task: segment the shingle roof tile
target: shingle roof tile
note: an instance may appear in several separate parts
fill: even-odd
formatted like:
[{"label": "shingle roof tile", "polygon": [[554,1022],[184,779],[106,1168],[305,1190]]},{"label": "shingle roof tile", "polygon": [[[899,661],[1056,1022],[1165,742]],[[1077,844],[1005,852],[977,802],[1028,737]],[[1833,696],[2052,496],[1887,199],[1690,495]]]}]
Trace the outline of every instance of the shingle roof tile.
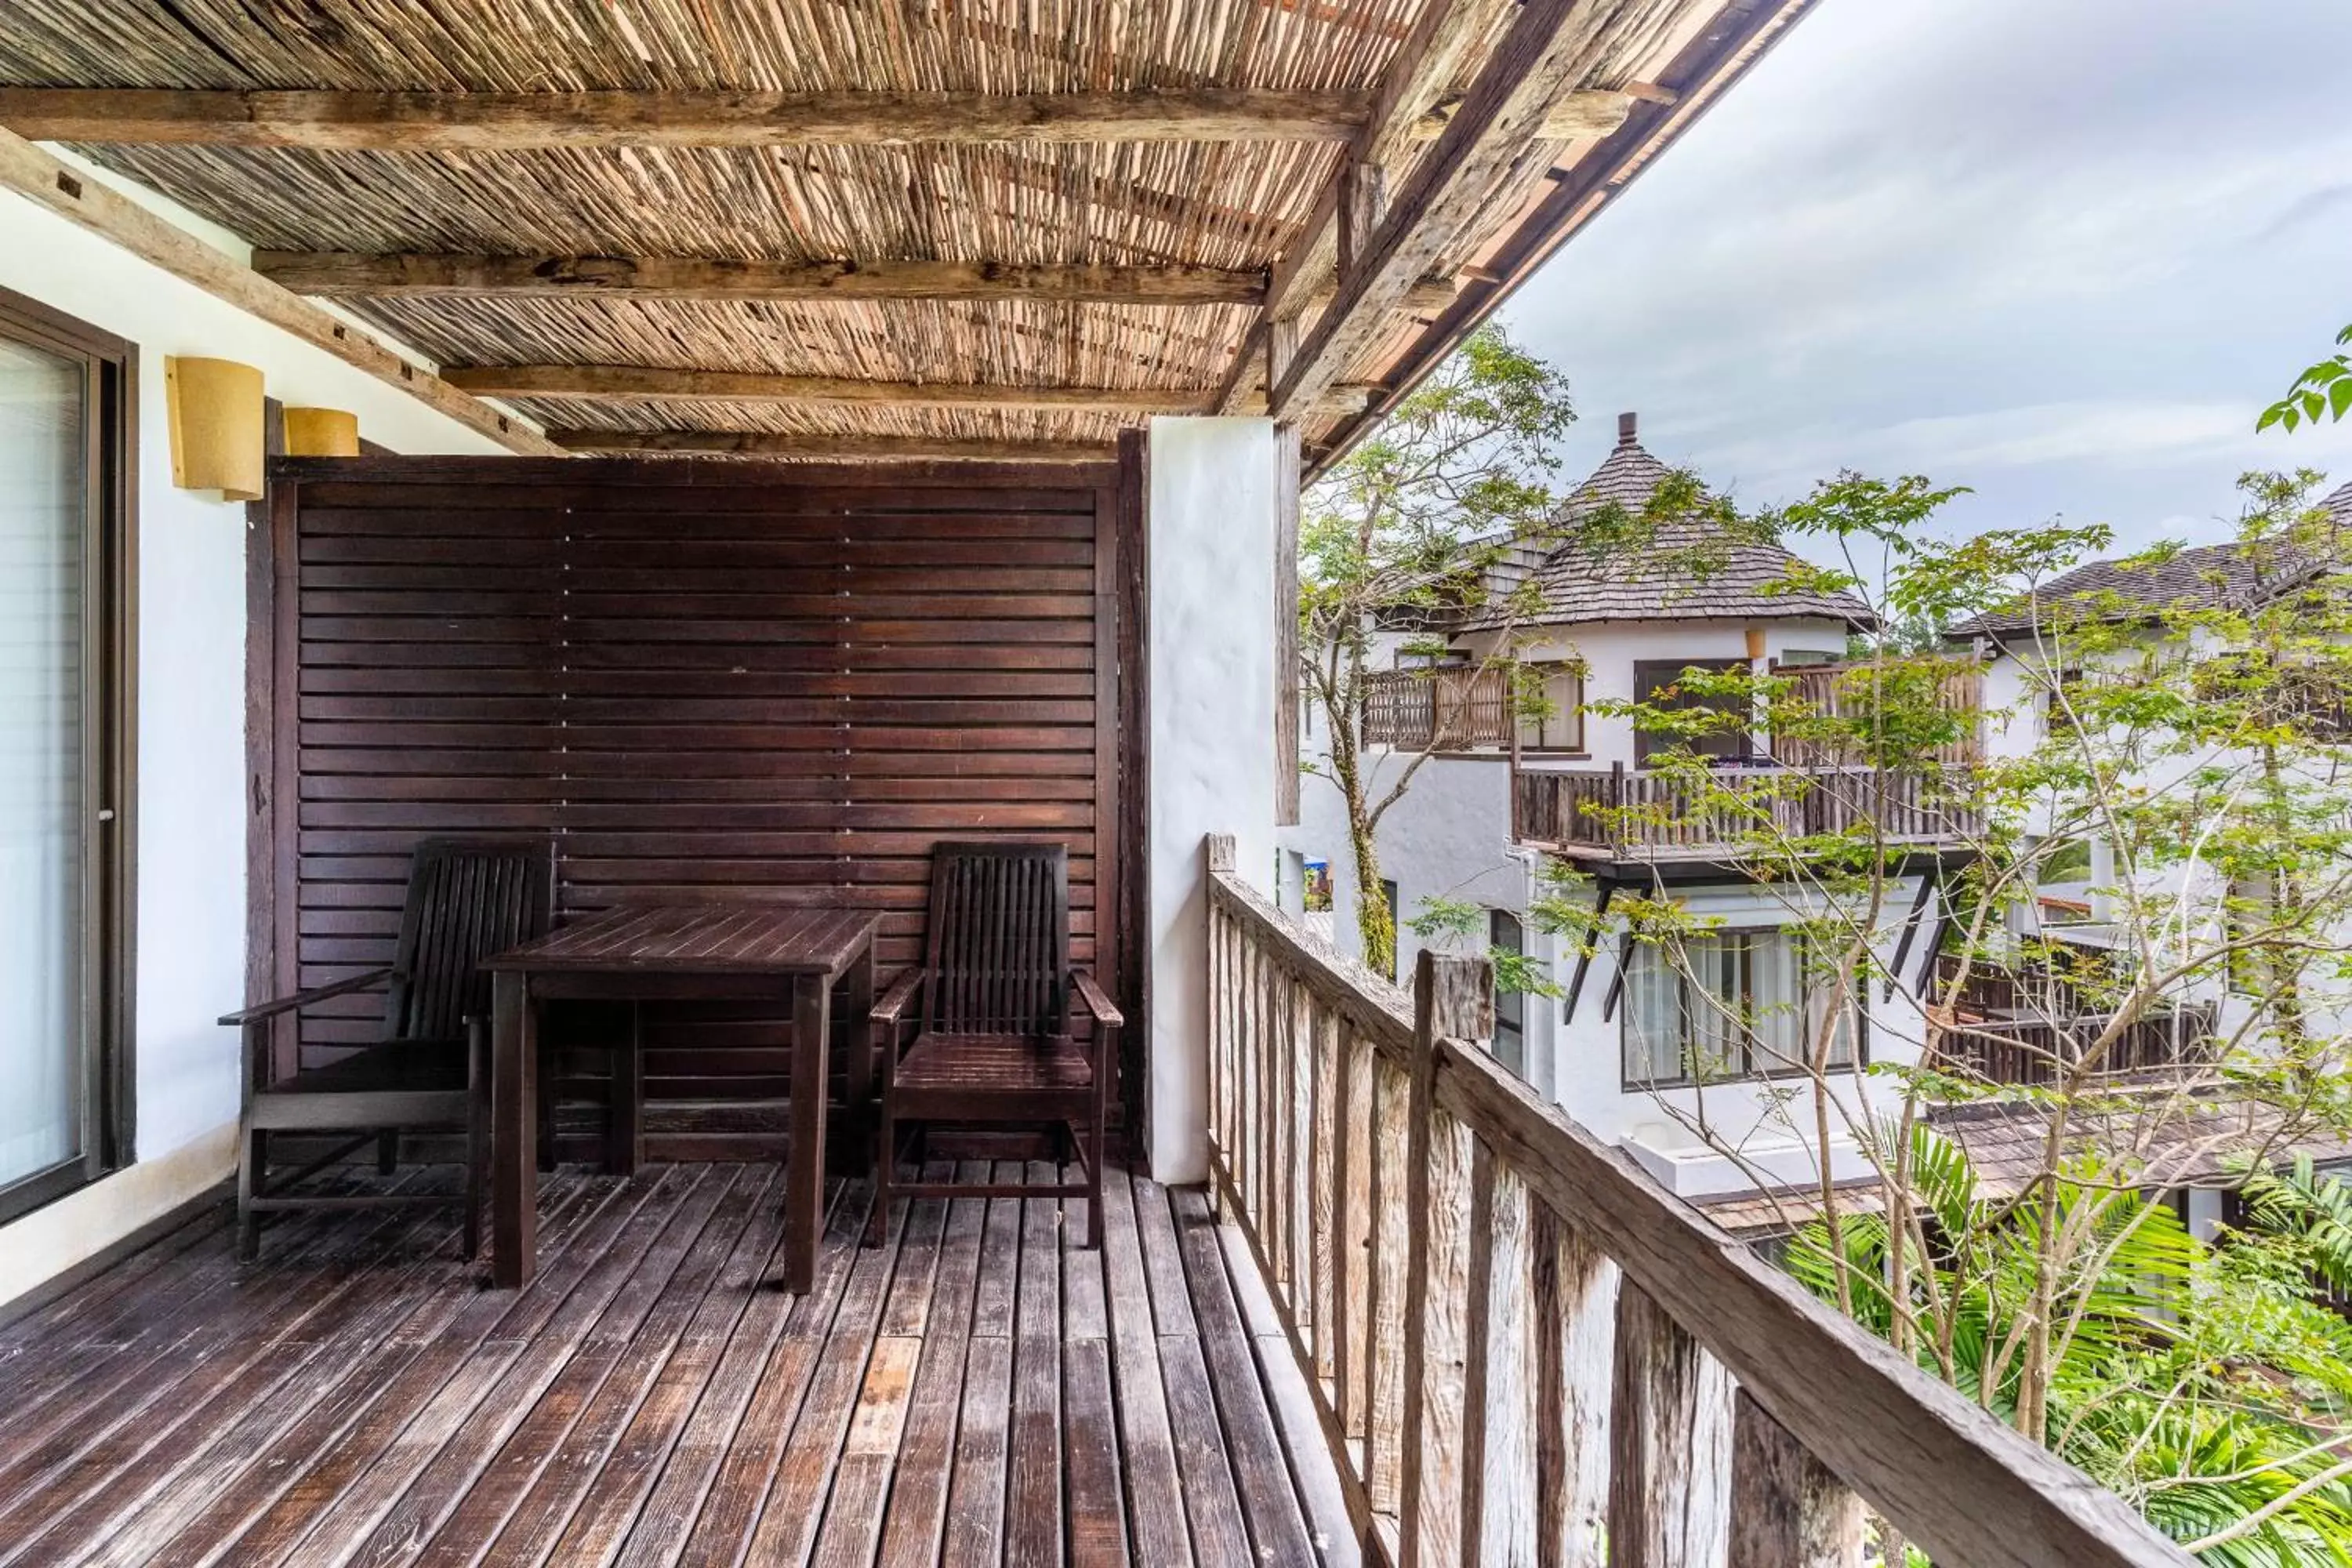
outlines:
[{"label": "shingle roof tile", "polygon": [[[1788,587],[1797,557],[1775,542],[1722,542],[1704,519],[1670,519],[1642,538],[1639,549],[1599,550],[1574,541],[1541,553],[1522,545],[1490,574],[1489,586],[1500,598],[1532,576],[1540,594],[1540,607],[1524,615],[1497,610],[1466,618],[1460,630],[1629,620],[1823,617],[1866,628],[1875,621],[1864,602],[1850,593]],[[1672,470],[1633,439],[1622,439],[1553,517],[1552,528],[1573,525],[1612,505],[1638,515]]]}]

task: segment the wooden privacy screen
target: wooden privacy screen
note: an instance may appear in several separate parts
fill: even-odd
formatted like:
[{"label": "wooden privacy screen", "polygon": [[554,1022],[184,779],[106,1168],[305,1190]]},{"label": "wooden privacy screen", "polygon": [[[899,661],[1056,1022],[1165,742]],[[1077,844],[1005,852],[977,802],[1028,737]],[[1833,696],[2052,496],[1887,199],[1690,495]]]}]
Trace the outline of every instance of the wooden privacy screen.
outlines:
[{"label": "wooden privacy screen", "polygon": [[[1118,783],[1119,510],[1109,468],[801,469],[739,466],[400,458],[281,465],[254,578],[257,793],[256,938],[277,985],[318,984],[390,959],[409,848],[425,835],[491,831],[551,835],[557,842],[559,919],[622,903],[708,899],[834,902],[883,912],[882,979],[918,955],[930,846],[940,837],[1055,837],[1070,847],[1074,953],[1117,983]],[[647,1093],[657,1104],[647,1145],[656,1158],[762,1156],[781,1148],[788,1071],[782,1010],[647,1007]],[[609,1016],[584,1010],[551,1018],[566,1100],[601,1100]],[[310,1020],[278,1049],[310,1063],[376,1030],[375,1003],[356,997]]]}]

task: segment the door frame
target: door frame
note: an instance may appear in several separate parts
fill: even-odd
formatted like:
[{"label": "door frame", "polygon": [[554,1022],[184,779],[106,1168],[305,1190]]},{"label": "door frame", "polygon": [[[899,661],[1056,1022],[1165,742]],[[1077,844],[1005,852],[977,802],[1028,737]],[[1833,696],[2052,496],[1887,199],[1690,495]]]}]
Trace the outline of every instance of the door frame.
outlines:
[{"label": "door frame", "polygon": [[0,337],[80,363],[93,426],[86,435],[82,641],[83,751],[81,816],[90,830],[84,840],[81,871],[80,1050],[83,1072],[81,1152],[78,1157],[0,1186],[0,1225],[16,1218],[133,1163],[136,1111],[133,994],[135,974],[136,498],[139,349],[134,343],[21,294],[0,288]]}]

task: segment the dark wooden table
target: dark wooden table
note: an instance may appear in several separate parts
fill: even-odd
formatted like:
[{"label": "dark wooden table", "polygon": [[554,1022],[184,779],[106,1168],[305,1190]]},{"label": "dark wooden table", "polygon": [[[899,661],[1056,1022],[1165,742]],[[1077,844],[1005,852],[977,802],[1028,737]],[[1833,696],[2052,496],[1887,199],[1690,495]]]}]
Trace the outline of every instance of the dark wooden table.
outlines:
[{"label": "dark wooden table", "polygon": [[[854,910],[736,903],[615,909],[486,961],[494,979],[492,1205],[493,1283],[517,1289],[530,1279],[535,1265],[538,1076],[537,1004],[545,999],[656,1000],[792,999],[791,1117],[783,1287],[804,1294],[812,1283],[824,1197],[826,1068],[834,985],[845,981],[845,1011],[854,1019],[848,1086],[853,1105],[870,1100],[873,1079],[871,1032],[863,1023],[874,998],[873,942],[880,918]],[[623,1166],[632,1166],[640,1131],[642,1058],[634,1032],[618,1057],[614,1090]]]}]

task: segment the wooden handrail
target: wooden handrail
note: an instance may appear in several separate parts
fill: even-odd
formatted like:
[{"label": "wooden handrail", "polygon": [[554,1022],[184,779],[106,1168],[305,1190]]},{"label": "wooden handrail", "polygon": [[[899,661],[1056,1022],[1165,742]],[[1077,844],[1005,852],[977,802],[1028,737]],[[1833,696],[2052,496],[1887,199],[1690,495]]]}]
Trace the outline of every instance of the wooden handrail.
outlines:
[{"label": "wooden handrail", "polygon": [[1247,1237],[1297,1359],[1370,1559],[1403,1568],[1450,1568],[1487,1562],[1601,1562],[1656,1568],[1729,1561],[1744,1568],[1827,1568],[1861,1562],[1864,1502],[1949,1568],[2103,1568],[2190,1563],[2125,1504],[1808,1294],[1530,1090],[1470,1039],[1490,1026],[1486,963],[1422,955],[1416,1005],[1293,924],[1234,872],[1231,838],[1209,839],[1210,1161],[1222,1207]]},{"label": "wooden handrail", "polygon": [[1868,825],[1890,842],[1933,844],[1970,837],[1981,830],[1978,814],[1965,804],[1943,798],[1935,773],[1885,772],[1860,766],[1746,767],[1727,771],[1715,781],[1720,792],[1700,793],[1675,774],[1628,770],[1621,764],[1612,769],[1514,769],[1514,817],[1523,841],[1626,857],[1657,857],[1715,852],[1770,832],[1793,837],[1843,833]]},{"label": "wooden handrail", "polygon": [[1451,750],[1509,746],[1517,725],[1510,668],[1500,663],[1475,667],[1379,671],[1367,679],[1361,731],[1366,744]]}]

